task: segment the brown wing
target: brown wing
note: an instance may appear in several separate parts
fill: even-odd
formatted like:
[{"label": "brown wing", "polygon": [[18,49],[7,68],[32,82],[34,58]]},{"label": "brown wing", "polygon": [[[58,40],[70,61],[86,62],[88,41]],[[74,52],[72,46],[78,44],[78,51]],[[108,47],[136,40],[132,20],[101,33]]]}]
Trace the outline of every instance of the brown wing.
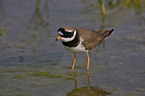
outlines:
[{"label": "brown wing", "polygon": [[113,29],[109,29],[111,30],[98,30],[94,32],[97,32],[102,38],[106,39],[112,32],[113,31],[115,30]]},{"label": "brown wing", "polygon": [[84,38],[84,42],[82,44],[87,48],[85,49],[90,50],[94,48],[100,44],[104,39],[101,37],[99,33],[93,30],[91,30],[83,28],[75,28],[78,32],[80,37],[83,38]]}]

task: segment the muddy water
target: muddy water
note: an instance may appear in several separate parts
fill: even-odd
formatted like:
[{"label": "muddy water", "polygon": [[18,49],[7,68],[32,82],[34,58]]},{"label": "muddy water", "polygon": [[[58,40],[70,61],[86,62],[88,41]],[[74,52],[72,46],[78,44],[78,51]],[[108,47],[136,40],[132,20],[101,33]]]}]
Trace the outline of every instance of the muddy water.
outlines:
[{"label": "muddy water", "polygon": [[[100,7],[98,2],[94,0],[90,1],[84,0],[37,0],[31,0],[27,1],[21,0],[0,0],[0,70],[0,95],[3,96],[73,96],[141,96],[145,95],[145,26],[145,8],[143,4],[145,4],[144,0],[139,0],[139,2],[128,3],[129,0],[117,0],[112,2],[106,1],[104,2],[107,12],[105,17],[101,15]],[[73,54],[64,49],[60,42],[55,42],[55,38],[57,37],[57,29],[61,26],[65,25],[76,27],[83,27],[91,29],[110,29],[114,28],[115,30],[111,36],[102,44],[96,48],[90,51],[90,58],[91,58],[89,75],[86,70],[86,53],[77,54],[77,59],[74,73],[71,69],[73,58]]]}]

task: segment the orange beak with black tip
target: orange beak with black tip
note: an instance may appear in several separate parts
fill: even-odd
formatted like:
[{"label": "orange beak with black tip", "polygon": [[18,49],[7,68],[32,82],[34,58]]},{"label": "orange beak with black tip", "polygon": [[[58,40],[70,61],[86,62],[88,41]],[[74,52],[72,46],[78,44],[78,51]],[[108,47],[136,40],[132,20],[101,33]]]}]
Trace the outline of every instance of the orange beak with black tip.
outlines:
[{"label": "orange beak with black tip", "polygon": [[56,39],[55,41],[57,41],[61,39],[62,37],[59,35]]}]

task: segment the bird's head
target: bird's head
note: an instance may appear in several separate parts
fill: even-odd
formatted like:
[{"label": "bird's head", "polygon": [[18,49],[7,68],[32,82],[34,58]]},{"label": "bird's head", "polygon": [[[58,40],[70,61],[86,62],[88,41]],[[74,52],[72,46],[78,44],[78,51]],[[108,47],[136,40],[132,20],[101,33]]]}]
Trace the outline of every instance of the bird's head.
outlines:
[{"label": "bird's head", "polygon": [[59,36],[56,38],[56,41],[60,39],[62,42],[67,42],[71,41],[75,38],[77,31],[73,28],[68,26],[64,26],[60,28],[59,27],[58,31],[57,31]]}]

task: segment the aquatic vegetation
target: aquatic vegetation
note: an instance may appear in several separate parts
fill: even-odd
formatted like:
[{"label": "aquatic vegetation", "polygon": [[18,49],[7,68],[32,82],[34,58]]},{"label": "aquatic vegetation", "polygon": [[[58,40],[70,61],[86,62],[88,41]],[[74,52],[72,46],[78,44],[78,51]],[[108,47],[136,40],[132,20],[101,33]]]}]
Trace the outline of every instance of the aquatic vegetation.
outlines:
[{"label": "aquatic vegetation", "polygon": [[62,78],[66,76],[62,75],[58,75],[52,74],[46,71],[39,71],[36,73],[32,75],[35,76],[40,76],[45,77],[58,78]]},{"label": "aquatic vegetation", "polygon": [[129,8],[133,7],[134,8],[139,9],[143,9],[141,8],[145,7],[144,5],[145,3],[145,1],[143,0],[125,0],[123,1],[122,2],[123,6],[125,6]]},{"label": "aquatic vegetation", "polygon": [[98,0],[99,3],[101,7],[102,16],[103,15],[107,14],[106,13],[105,7],[103,3],[103,0]]},{"label": "aquatic vegetation", "polygon": [[2,27],[0,25],[0,36],[5,36],[6,35],[5,32],[4,32]]}]

